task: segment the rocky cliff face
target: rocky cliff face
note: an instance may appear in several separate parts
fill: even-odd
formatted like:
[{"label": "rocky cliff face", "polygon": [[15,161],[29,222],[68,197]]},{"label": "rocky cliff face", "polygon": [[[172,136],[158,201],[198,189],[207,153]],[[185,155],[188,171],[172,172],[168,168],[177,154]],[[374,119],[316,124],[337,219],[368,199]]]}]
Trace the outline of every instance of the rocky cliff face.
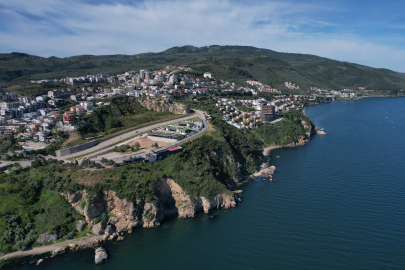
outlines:
[{"label": "rocky cliff face", "polygon": [[182,218],[195,217],[199,211],[203,211],[207,213],[216,209],[223,208],[227,209],[232,207],[236,207],[236,203],[237,197],[232,192],[220,194],[211,198],[200,197],[196,198],[192,198],[184,192],[182,188],[171,179],[163,179],[156,185],[156,194],[159,198],[165,213],[168,215],[176,214],[177,216]]},{"label": "rocky cliff face", "polygon": [[163,179],[157,184],[155,192],[157,201],[147,203],[141,200],[134,202],[127,201],[125,198],[121,199],[117,197],[115,191],[105,191],[96,195],[90,195],[84,190],[80,190],[73,193],[63,193],[61,194],[77,211],[83,215],[90,226],[94,226],[94,219],[104,213],[109,214],[109,224],[114,224],[116,231],[125,231],[134,229],[135,227],[152,228],[159,226],[161,221],[166,217],[179,217],[183,218],[194,217],[200,211],[207,213],[216,209],[223,208],[227,209],[232,207],[236,207],[237,196],[230,192],[218,195],[212,198],[207,198],[203,197],[193,198],[186,194],[182,188],[171,179]]},{"label": "rocky cliff face", "polygon": [[145,99],[140,99],[138,100],[141,105],[149,110],[165,112],[170,112],[176,114],[185,114],[190,112],[190,108],[182,104],[173,102],[169,100],[162,98],[152,98],[148,97]]},{"label": "rocky cliff face", "polygon": [[313,121],[311,121],[308,123],[303,120],[301,122],[304,127],[304,128],[308,130],[306,134],[308,138],[313,135],[317,134],[316,126],[311,122]]},{"label": "rocky cliff face", "polygon": [[105,191],[99,194],[90,196],[84,189],[73,193],[63,193],[61,194],[76,210],[78,212],[84,216],[86,220],[90,225],[94,225],[93,219],[104,213],[110,214],[109,222],[114,225],[118,231],[130,230],[136,227],[152,228],[160,225],[160,222],[164,217],[160,206],[154,206],[159,202],[147,203],[141,200],[134,202],[127,201],[125,198],[121,199],[117,197],[115,191]]}]

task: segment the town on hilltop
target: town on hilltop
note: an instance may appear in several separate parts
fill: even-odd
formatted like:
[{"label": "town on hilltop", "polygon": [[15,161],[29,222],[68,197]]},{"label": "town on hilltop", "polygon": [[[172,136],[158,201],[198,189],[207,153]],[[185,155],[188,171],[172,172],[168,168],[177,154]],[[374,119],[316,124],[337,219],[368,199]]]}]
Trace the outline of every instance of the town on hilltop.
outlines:
[{"label": "town on hilltop", "polygon": [[[182,98],[195,99],[208,95],[216,100],[215,106],[223,113],[223,119],[229,124],[242,129],[249,129],[255,127],[257,122],[276,122],[280,120],[279,113],[285,112],[291,109],[302,109],[307,104],[316,104],[320,98],[331,100],[338,98],[357,98],[357,94],[347,88],[340,91],[320,89],[316,87],[311,87],[311,95],[286,95],[277,89],[254,80],[247,80],[245,85],[239,85],[216,78],[208,71],[197,77],[190,66],[167,66],[162,69],[152,71],[146,70],[130,71],[112,76],[106,73],[49,80],[45,79],[29,82],[33,84],[54,83],[63,84],[67,87],[49,90],[46,95],[32,96],[19,96],[14,92],[0,92],[0,138],[12,140],[2,150],[2,155],[22,155],[22,151],[42,150],[49,149],[45,153],[52,154],[61,147],[62,143],[68,137],[67,133],[72,132],[79,129],[95,109],[110,105],[110,100],[115,97],[150,98],[157,98],[169,101],[178,100]],[[285,82],[285,88],[290,89],[299,89],[301,87],[290,82]],[[233,93],[239,93],[240,97],[227,97]],[[184,135],[181,130],[177,130],[179,139]],[[271,94],[271,99],[264,97],[266,93]],[[2,84],[3,89],[7,86]]]}]

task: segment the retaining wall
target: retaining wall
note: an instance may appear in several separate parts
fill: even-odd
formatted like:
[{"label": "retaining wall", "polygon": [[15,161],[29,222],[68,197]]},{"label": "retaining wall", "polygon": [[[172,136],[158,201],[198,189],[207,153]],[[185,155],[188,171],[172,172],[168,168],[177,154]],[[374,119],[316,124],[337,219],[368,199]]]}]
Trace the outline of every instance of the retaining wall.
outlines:
[{"label": "retaining wall", "polygon": [[92,141],[90,142],[73,147],[67,149],[57,150],[55,152],[57,157],[60,157],[75,153],[88,149],[98,144],[100,142],[96,141]]}]

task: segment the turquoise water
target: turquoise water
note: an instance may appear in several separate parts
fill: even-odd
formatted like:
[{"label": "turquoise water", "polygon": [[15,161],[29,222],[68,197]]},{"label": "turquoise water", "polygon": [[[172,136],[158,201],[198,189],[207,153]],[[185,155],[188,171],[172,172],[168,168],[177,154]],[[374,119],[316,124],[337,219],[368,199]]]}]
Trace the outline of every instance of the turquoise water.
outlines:
[{"label": "turquoise water", "polygon": [[215,218],[210,220],[209,215],[201,214],[196,219],[178,219],[165,223],[157,229],[140,229],[125,237],[125,241],[104,245],[110,254],[110,260],[102,265],[94,266],[94,250],[66,254],[47,261],[42,267],[19,267],[18,269],[229,269],[405,269],[405,135],[405,98],[370,98],[356,101],[342,101],[306,108],[306,113],[319,127],[324,128],[327,135],[314,137],[307,146],[294,149],[276,149],[271,157],[280,156],[280,160],[272,157],[271,163],[277,167],[274,181],[252,181],[243,187],[243,201],[237,208],[214,212]]}]

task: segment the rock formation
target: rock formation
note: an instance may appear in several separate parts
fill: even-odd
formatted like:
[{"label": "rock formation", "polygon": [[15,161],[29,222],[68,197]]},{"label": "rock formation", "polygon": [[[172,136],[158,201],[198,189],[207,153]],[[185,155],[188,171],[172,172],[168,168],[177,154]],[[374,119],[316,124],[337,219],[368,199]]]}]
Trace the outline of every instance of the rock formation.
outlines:
[{"label": "rock formation", "polygon": [[[83,215],[90,226],[94,225],[94,218],[104,213],[108,213],[112,216],[109,220],[109,223],[114,225],[117,231],[125,231],[130,230],[136,227],[152,228],[160,225],[160,221],[164,218],[164,216],[160,209],[160,207],[156,201],[147,203],[141,200],[134,202],[127,201],[125,198],[121,199],[117,197],[115,191],[105,191],[99,194],[91,196],[88,195],[84,189],[73,193],[60,193],[79,213]],[[95,235],[103,234],[105,228],[98,228],[101,226],[95,225],[92,230]],[[94,230],[98,230],[95,233]]]},{"label": "rock formation", "polygon": [[37,238],[36,242],[41,243],[39,244],[44,244],[49,242],[53,242],[57,240],[58,236],[58,231],[56,230],[52,233],[48,233],[42,234]]},{"label": "rock formation", "polygon": [[276,168],[275,166],[270,166],[270,167],[262,169],[261,172],[261,174],[269,177],[272,179],[274,174],[274,172]]},{"label": "rock formation", "polygon": [[57,249],[53,251],[52,250],[51,256],[54,256],[65,253],[66,251],[66,247],[62,247]]},{"label": "rock formation", "polygon": [[104,220],[99,223],[93,226],[92,231],[95,235],[100,235],[104,234],[104,232],[107,226],[107,222]]},{"label": "rock formation", "polygon": [[163,98],[152,98],[148,97],[145,99],[138,99],[139,103],[144,107],[149,110],[165,112],[170,112],[176,114],[185,114],[190,112],[190,108],[182,104],[170,101],[170,100]]},{"label": "rock formation", "polygon": [[176,183],[170,179],[163,179],[157,184],[156,189],[156,193],[160,200],[162,204],[164,209],[163,213],[170,215],[175,212],[180,218],[195,217],[198,211],[203,211],[207,213],[215,209],[218,209],[222,207],[226,209],[233,207],[236,207],[236,195],[232,194],[231,192],[227,193],[219,194],[216,196],[209,199],[204,197],[192,198],[184,192],[184,190]]},{"label": "rock formation", "polygon": [[[193,198],[186,194],[184,190],[174,181],[170,179],[163,179],[156,184],[155,193],[156,197],[150,202],[144,202],[143,200],[129,201],[124,198],[118,198],[115,191],[105,191],[96,195],[89,196],[84,189],[71,193],[62,193],[61,195],[80,213],[84,216],[89,226],[93,226],[91,231],[96,235],[106,235],[107,239],[111,240],[119,236],[122,231],[130,231],[136,227],[151,228],[159,226],[164,217],[175,217],[177,216],[182,218],[193,217],[200,211],[209,212],[222,207],[226,209],[236,206],[237,199],[237,195],[230,191],[227,191],[211,198],[199,197]],[[104,213],[108,213],[110,217],[108,221],[103,221],[94,225],[94,218]]]},{"label": "rock formation", "polygon": [[101,247],[99,247],[95,249],[95,264],[100,264],[106,261],[107,261],[108,256],[105,249]]},{"label": "rock formation", "polygon": [[84,230],[87,225],[87,222],[83,220],[78,220],[76,223],[76,229],[80,232]]}]

